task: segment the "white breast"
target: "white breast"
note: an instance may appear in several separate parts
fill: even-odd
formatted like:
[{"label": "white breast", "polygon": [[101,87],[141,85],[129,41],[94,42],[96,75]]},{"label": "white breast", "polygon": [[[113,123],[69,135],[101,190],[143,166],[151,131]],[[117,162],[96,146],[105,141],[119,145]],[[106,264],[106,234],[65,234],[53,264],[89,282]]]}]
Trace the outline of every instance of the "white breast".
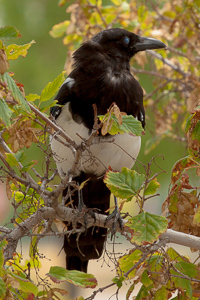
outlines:
[{"label": "white breast", "polygon": [[[83,152],[78,169],[78,174],[82,171],[86,173],[92,173],[98,176],[103,175],[110,165],[113,170],[120,171],[124,166],[130,168],[132,167],[139,152],[141,144],[141,136],[135,137],[125,133],[112,136],[104,137],[98,136],[93,139],[92,144],[89,149]],[[81,123],[79,124],[74,121],[69,110],[69,102],[62,109],[61,113],[55,122],[79,145],[82,141],[79,135],[85,139],[89,138],[89,130]],[[74,156],[71,149],[59,142],[55,138],[51,137],[51,146],[59,173],[63,177],[70,169],[74,160]],[[114,142],[110,142],[113,140],[114,138]]]}]

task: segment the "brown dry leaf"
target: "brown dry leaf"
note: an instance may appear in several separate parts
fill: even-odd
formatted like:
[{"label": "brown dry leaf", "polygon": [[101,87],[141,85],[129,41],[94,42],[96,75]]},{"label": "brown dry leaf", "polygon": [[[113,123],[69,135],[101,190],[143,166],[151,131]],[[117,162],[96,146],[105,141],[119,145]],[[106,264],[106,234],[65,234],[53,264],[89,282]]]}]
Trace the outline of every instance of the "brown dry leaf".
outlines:
[{"label": "brown dry leaf", "polygon": [[7,130],[10,136],[7,141],[10,145],[11,143],[11,147],[14,153],[21,149],[25,147],[28,148],[30,147],[32,143],[37,143],[38,141],[37,135],[39,135],[40,131],[40,129],[34,128],[32,126],[33,123],[32,120],[25,120],[21,122],[19,121],[21,120],[18,120]]},{"label": "brown dry leaf", "polygon": [[9,64],[7,60],[7,56],[5,51],[4,49],[0,49],[0,74],[2,75],[6,72],[9,67]]},{"label": "brown dry leaf", "polygon": [[11,285],[13,289],[14,288],[15,289],[19,289],[20,288],[20,284],[19,281],[9,274],[7,274],[6,279],[6,283]]}]

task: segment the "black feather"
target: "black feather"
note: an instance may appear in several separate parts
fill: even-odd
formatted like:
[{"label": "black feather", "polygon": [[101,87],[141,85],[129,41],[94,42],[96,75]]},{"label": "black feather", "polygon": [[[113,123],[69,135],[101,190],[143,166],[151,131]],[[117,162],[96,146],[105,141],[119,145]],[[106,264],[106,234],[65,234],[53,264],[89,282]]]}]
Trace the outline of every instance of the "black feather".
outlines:
[{"label": "black feather", "polygon": [[[59,125],[77,140],[76,130],[84,139],[88,137],[94,124],[94,116],[92,104],[96,103],[98,115],[105,114],[112,103],[114,102],[119,106],[120,110],[136,117],[145,127],[145,113],[143,105],[143,91],[140,85],[130,72],[130,60],[138,51],[142,51],[148,49],[156,49],[166,47],[163,43],[157,40],[149,38],[144,38],[120,28],[116,28],[102,31],[95,36],[89,41],[84,43],[73,55],[74,62],[73,69],[68,78],[61,87],[55,99],[58,100],[58,104],[66,108],[56,106],[51,109],[51,113],[56,119]],[[132,167],[134,160],[126,157],[120,148],[126,147],[129,156],[137,157],[140,146],[140,139],[124,134],[124,137],[118,136],[113,136],[120,147],[105,142],[108,137],[104,137],[99,136],[97,141],[105,140],[104,146],[98,148],[98,145],[90,147],[90,157],[80,162],[78,169],[78,173],[75,179],[80,183],[86,179],[90,178],[89,182],[85,185],[82,192],[83,200],[86,206],[91,209],[98,209],[102,214],[109,208],[110,192],[103,182],[103,176],[110,163],[112,168],[119,171],[123,164],[128,167]],[[73,234],[69,238],[65,237],[64,247],[67,257],[67,269],[75,269],[87,272],[88,260],[99,258],[102,253],[107,231],[103,228],[94,227],[87,230],[86,235],[82,234],[78,240],[79,248],[77,245],[77,235]],[[61,176],[65,175],[73,162],[73,157],[69,150],[54,140],[52,140],[52,147],[57,165]],[[78,193],[76,192],[72,197],[74,206],[78,206]],[[103,167],[101,163],[105,161],[107,165]],[[93,156],[97,156],[96,160],[90,158]]]}]

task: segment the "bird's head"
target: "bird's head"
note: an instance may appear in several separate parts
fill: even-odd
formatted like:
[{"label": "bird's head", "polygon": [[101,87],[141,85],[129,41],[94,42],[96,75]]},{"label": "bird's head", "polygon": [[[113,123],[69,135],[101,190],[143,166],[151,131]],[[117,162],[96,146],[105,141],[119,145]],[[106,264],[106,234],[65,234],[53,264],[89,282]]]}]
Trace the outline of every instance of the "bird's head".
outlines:
[{"label": "bird's head", "polygon": [[155,49],[166,48],[166,45],[162,42],[158,40],[153,38],[141,37],[140,36],[126,30],[119,28],[114,28],[112,29],[104,30],[100,32],[92,38],[92,41],[100,45],[103,50],[107,54],[113,57],[119,57],[126,58],[130,60],[137,52],[146,50],[151,49]]}]

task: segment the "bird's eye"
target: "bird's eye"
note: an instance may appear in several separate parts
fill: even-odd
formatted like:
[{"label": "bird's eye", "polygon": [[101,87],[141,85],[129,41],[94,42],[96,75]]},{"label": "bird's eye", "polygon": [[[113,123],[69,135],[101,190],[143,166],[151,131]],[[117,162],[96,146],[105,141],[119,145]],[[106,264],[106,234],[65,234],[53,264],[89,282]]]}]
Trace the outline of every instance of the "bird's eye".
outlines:
[{"label": "bird's eye", "polygon": [[130,40],[131,39],[127,36],[126,35],[123,39],[124,46],[125,44],[127,46],[129,44]]}]

